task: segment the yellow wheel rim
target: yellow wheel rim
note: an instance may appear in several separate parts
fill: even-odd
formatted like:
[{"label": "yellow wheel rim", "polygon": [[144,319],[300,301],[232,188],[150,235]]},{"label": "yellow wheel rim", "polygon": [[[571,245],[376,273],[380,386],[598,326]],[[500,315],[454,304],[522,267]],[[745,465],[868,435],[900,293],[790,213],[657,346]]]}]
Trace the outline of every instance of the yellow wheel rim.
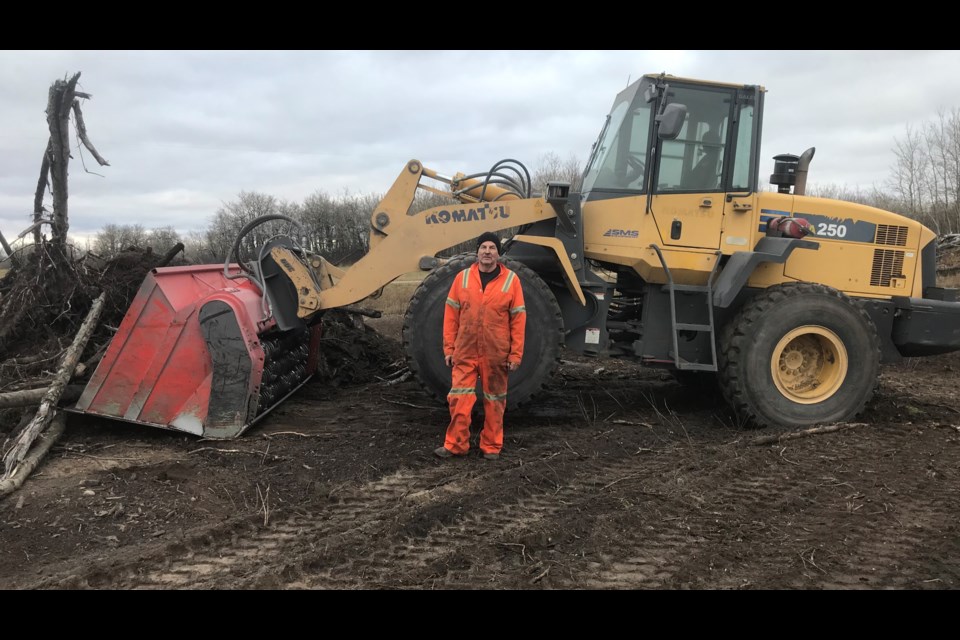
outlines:
[{"label": "yellow wheel rim", "polygon": [[773,380],[778,390],[788,399],[801,404],[814,404],[830,398],[840,387],[847,375],[849,362],[846,348],[835,332],[820,326],[808,325],[794,329],[784,336],[775,347],[771,359],[771,371]]}]

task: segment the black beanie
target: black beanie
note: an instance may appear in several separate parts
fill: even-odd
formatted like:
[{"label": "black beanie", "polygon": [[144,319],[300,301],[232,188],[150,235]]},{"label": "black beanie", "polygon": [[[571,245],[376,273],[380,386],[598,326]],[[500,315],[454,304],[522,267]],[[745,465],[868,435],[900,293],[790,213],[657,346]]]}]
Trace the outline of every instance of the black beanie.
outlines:
[{"label": "black beanie", "polygon": [[493,242],[496,246],[498,254],[500,253],[501,249],[501,240],[495,233],[491,232],[485,232],[478,237],[476,246],[478,250],[481,244],[488,241]]}]

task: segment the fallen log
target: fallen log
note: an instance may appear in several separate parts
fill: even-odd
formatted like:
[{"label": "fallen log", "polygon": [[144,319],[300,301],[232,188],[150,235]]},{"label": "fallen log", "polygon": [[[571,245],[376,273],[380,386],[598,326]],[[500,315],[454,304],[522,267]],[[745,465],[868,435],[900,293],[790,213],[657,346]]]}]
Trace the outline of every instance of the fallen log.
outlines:
[{"label": "fallen log", "polygon": [[35,439],[46,427],[56,412],[55,408],[63,391],[72,375],[82,353],[93,332],[103,308],[105,300],[105,293],[101,293],[92,306],[66,354],[53,382],[47,391],[33,420],[19,435],[15,443],[4,456],[4,474],[0,478],[0,482],[13,478],[21,468],[21,464]]},{"label": "fallen log", "polygon": [[31,450],[29,454],[20,464],[19,472],[16,477],[0,480],[0,497],[7,495],[19,488],[36,467],[52,446],[61,436],[65,429],[66,414],[60,410],[52,420],[49,428],[40,436],[41,441]]},{"label": "fallen log", "polygon": [[[5,393],[0,393],[0,409],[16,407],[25,407],[38,404],[42,401],[48,389],[49,388],[41,388],[9,392]],[[60,397],[60,402],[66,401],[70,402],[79,398],[85,386],[86,385],[67,385]]]},{"label": "fallen log", "polygon": [[178,242],[170,249],[164,255],[160,260],[156,266],[161,267],[167,266],[172,259],[176,256],[176,254],[184,250],[184,245],[182,242]]}]

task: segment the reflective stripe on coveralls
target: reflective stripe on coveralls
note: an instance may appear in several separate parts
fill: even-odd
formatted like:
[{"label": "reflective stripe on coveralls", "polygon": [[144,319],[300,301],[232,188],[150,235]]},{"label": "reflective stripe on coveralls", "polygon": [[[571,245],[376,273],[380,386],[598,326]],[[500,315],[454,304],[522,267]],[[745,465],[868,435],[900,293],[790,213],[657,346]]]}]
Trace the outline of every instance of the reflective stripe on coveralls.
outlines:
[{"label": "reflective stripe on coveralls", "polygon": [[461,455],[468,451],[471,413],[476,400],[475,390],[478,378],[483,388],[484,426],[480,435],[480,450],[485,453],[499,453],[503,444],[503,416],[506,404],[508,375],[507,362],[520,363],[523,353],[526,318],[522,287],[515,273],[501,265],[501,273],[483,289],[478,265],[474,264],[455,278],[446,301],[443,338],[444,356],[453,355],[452,386],[448,396],[451,418],[443,445],[454,454]]}]

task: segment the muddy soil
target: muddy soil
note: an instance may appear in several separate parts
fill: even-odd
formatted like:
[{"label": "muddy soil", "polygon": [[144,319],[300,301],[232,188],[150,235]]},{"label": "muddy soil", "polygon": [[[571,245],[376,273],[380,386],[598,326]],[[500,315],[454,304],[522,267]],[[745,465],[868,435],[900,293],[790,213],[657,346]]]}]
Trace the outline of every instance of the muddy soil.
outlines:
[{"label": "muddy soil", "polygon": [[505,450],[499,461],[486,461],[473,450],[467,458],[440,460],[431,455],[442,439],[448,412],[411,381],[391,385],[377,379],[336,386],[310,383],[238,440],[212,441],[168,431],[72,415],[63,438],[23,488],[0,502],[0,588],[405,589],[954,589],[960,586],[960,410],[956,406],[960,353],[884,366],[877,395],[855,425],[840,431],[756,446],[752,439],[787,432],[749,429],[738,423],[715,394],[682,387],[668,375],[628,363],[569,358],[537,402],[507,414]]}]

